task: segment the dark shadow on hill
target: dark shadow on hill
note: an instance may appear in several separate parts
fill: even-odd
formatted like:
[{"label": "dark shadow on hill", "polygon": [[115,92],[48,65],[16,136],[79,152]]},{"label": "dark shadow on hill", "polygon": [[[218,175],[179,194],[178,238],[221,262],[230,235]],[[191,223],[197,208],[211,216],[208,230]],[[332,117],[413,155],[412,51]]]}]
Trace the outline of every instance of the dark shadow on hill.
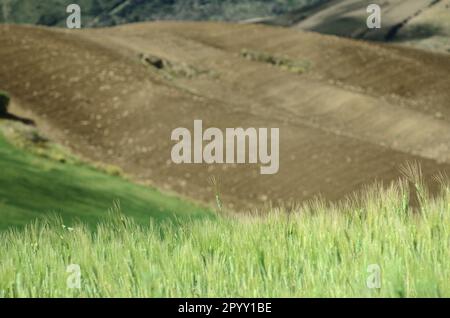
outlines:
[{"label": "dark shadow on hill", "polygon": [[440,26],[429,24],[416,24],[418,25],[411,26],[401,34],[396,36],[388,40],[400,42],[416,40],[421,40],[429,38],[435,36],[446,36],[445,32]]},{"label": "dark shadow on hill", "polygon": [[320,23],[309,28],[308,30],[320,33],[356,39],[361,39],[375,41],[384,41],[387,33],[389,32],[390,26],[382,27],[378,29],[371,29],[367,27],[366,16],[358,17],[341,15],[337,14],[335,17],[324,20]]},{"label": "dark shadow on hill", "polygon": [[35,121],[32,120],[27,118],[22,117],[9,113],[2,113],[4,114],[0,114],[0,119],[5,119],[20,122],[26,125],[35,126],[36,126]]},{"label": "dark shadow on hill", "polygon": [[[315,26],[310,29],[312,31],[321,33],[354,38],[360,38],[364,37],[366,33],[367,33],[373,30],[367,28],[366,22],[364,18],[359,19],[354,17],[336,16],[335,18],[327,19],[322,22],[322,23]],[[374,30],[379,32],[383,29],[376,29]]]}]

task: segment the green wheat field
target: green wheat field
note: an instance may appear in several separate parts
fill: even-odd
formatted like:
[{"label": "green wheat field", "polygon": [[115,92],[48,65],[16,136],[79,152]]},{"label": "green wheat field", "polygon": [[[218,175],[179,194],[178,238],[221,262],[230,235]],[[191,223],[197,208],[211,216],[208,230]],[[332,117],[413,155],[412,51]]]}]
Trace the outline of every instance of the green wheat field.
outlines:
[{"label": "green wheat field", "polygon": [[[0,233],[0,296],[5,297],[352,297],[450,297],[450,188],[441,176],[442,189],[439,196],[432,198],[422,184],[419,169],[414,165],[409,165],[403,170],[412,177],[410,181],[401,181],[388,187],[374,186],[351,199],[337,205],[326,205],[319,200],[285,210],[273,210],[266,216],[249,215],[236,217],[219,215],[214,218],[159,222],[150,220],[147,224],[139,224],[124,215],[117,203],[107,219],[99,223],[94,230],[82,223],[67,225],[58,217],[37,221],[20,229],[10,229]],[[70,285],[74,274],[69,271],[71,263],[79,267],[79,289]],[[380,269],[378,286],[370,285],[373,265]],[[415,188],[419,206],[413,209],[410,204],[411,185]]]}]

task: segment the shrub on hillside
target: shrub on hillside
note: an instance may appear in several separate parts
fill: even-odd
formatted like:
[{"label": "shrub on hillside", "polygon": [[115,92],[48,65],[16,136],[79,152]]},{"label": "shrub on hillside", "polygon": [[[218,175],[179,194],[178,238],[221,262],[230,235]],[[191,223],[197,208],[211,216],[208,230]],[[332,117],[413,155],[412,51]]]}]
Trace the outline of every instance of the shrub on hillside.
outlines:
[{"label": "shrub on hillside", "polygon": [[270,54],[266,52],[262,52],[243,49],[240,55],[247,60],[259,62],[266,63],[279,68],[285,71],[293,72],[294,73],[301,74],[305,72],[310,68],[310,64],[308,61],[291,59],[287,57],[275,56]]},{"label": "shrub on hillside", "polygon": [[9,96],[6,92],[0,91],[0,115],[2,115],[6,114],[8,110],[8,106],[10,101],[10,97]]}]

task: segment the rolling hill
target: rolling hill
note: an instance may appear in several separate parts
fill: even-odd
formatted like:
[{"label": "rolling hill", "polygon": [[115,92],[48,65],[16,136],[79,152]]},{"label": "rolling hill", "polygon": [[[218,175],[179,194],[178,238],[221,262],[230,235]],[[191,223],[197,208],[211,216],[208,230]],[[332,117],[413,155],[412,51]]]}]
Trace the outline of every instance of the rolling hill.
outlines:
[{"label": "rolling hill", "polygon": [[[376,180],[390,182],[399,176],[398,167],[408,161],[419,161],[427,177],[438,171],[450,172],[450,90],[450,61],[447,55],[352,40],[282,28],[259,25],[216,23],[159,22],[127,25],[113,28],[74,31],[52,28],[10,25],[0,25],[0,87],[10,92],[18,103],[11,111],[33,119],[49,135],[87,158],[120,166],[124,171],[139,180],[207,202],[214,198],[208,178],[214,175],[220,179],[222,200],[231,208],[255,206],[275,202],[301,201],[319,195],[330,200],[337,200]],[[170,159],[172,129],[179,127],[191,128],[195,119],[201,119],[207,127],[280,127],[280,172],[275,175],[261,177],[258,166],[240,165],[174,165]],[[165,61],[159,68],[142,60],[145,55]],[[303,70],[294,69],[289,65],[304,65]]]},{"label": "rolling hill", "polygon": [[450,0],[414,0],[370,1],[381,6],[381,29],[367,29],[366,20],[369,14],[365,11],[369,2],[361,0],[333,0],[302,7],[287,14],[274,17],[261,19],[257,21],[273,25],[278,25],[329,34],[359,39],[396,43],[409,45],[424,49],[433,50],[447,53],[450,52]]},{"label": "rolling hill", "polygon": [[450,52],[450,0],[409,0],[375,1],[369,2],[381,5],[382,28],[369,30],[366,26],[368,1],[359,0],[279,0],[275,1],[253,0],[238,1],[234,0],[177,0],[173,1],[153,0],[140,1],[134,0],[51,0],[43,2],[28,0],[3,0],[0,9],[0,23],[15,23],[64,27],[67,15],[65,8],[70,4],[75,3],[80,5],[82,12],[82,27],[101,27],[147,21],[171,20],[194,21],[238,21],[248,23],[262,23],[359,39],[387,42],[411,46],[418,48],[446,53]]}]

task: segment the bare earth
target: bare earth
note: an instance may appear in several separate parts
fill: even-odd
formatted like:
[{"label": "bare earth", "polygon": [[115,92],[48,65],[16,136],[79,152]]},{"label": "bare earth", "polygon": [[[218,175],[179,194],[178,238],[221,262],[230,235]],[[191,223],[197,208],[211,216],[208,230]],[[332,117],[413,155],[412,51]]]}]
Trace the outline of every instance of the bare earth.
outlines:
[{"label": "bare earth", "polygon": [[[139,180],[206,202],[211,202],[214,197],[207,178],[214,175],[220,179],[223,200],[229,207],[247,207],[274,201],[304,200],[320,194],[327,199],[336,200],[376,180],[391,181],[399,176],[398,167],[407,161],[418,160],[428,177],[438,171],[450,172],[450,59],[447,54],[430,53],[412,49],[357,41],[270,26],[215,23],[160,23],[130,24],[116,28],[74,31],[22,26],[0,26],[0,88],[11,92],[16,102],[13,112],[36,119],[37,124],[54,138],[88,158],[118,165]],[[175,165],[170,161],[171,131],[179,126],[193,129],[194,119],[202,119],[205,127],[280,127],[280,172],[275,175],[259,175],[259,165]],[[244,49],[303,62],[309,66],[302,75],[261,61],[244,59],[240,53]],[[158,56],[185,70],[196,70],[190,76],[167,74],[142,62],[140,54]]]}]

